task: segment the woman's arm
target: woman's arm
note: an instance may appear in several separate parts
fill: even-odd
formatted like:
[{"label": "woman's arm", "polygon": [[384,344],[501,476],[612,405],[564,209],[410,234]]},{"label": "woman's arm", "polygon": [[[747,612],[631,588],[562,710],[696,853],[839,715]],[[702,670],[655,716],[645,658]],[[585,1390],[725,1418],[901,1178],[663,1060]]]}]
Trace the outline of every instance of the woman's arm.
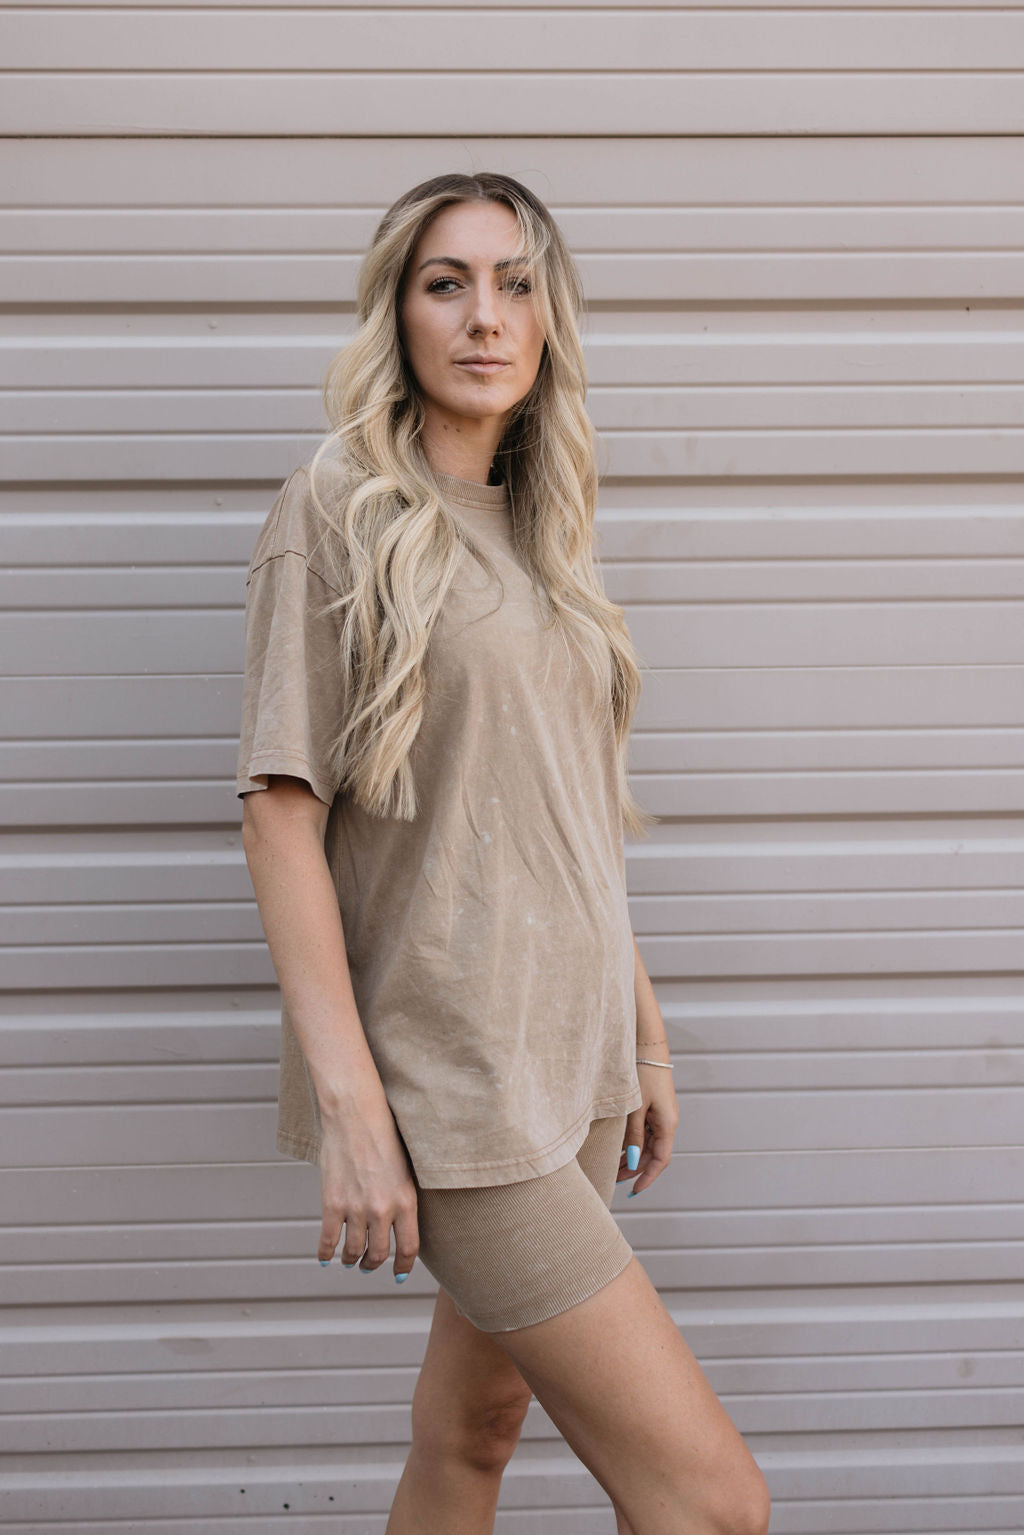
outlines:
[{"label": "woman's arm", "polygon": [[634,934],[633,939],[635,960],[634,987],[636,1006],[636,1019],[637,1055],[650,1055],[654,1059],[669,1061],[669,1051],[663,1019]]},{"label": "woman's arm", "polygon": [[[627,1117],[624,1148],[639,1147],[639,1159],[634,1170],[626,1166],[620,1169],[617,1181],[637,1176],[630,1196],[641,1192],[651,1184],[669,1164],[679,1112],[672,1072],[663,1066],[638,1064],[637,1071],[644,1102]],[[663,1019],[634,934],[633,939],[635,959],[634,988],[636,1007],[636,1054],[657,1061],[669,1062],[670,1054]]]},{"label": "woman's arm", "polygon": [[268,775],[268,788],[243,797],[242,840],[259,912],[285,1005],[310,1071],[320,1109],[323,1137],[320,1159],[323,1218],[318,1254],[322,1262],[332,1258],[345,1226],[342,1262],[352,1265],[366,1253],[363,1269],[375,1269],[388,1258],[392,1224],[396,1235],[395,1275],[409,1273],[418,1250],[415,1187],[405,1152],[358,1015],[349,971],[340,912],[323,845],[328,809],[303,780],[284,775]]}]

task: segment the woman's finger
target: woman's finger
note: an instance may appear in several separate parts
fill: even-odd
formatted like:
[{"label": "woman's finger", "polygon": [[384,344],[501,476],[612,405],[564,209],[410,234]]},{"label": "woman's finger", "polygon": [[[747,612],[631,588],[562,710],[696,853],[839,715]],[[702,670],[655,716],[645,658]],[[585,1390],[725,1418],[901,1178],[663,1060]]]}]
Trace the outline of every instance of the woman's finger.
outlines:
[{"label": "woman's finger", "polygon": [[349,1215],[345,1222],[345,1239],[341,1251],[341,1260],[344,1266],[353,1267],[362,1259],[366,1247],[367,1237],[367,1227],[365,1217],[354,1218]]},{"label": "woman's finger", "polygon": [[324,1206],[321,1229],[317,1253],[321,1264],[330,1262],[333,1257],[341,1237],[342,1225],[342,1218],[340,1213],[329,1209]]},{"label": "woman's finger", "polygon": [[673,1138],[672,1132],[658,1128],[651,1131],[631,1194],[638,1194],[651,1185],[670,1163]]},{"label": "woman's finger", "polygon": [[623,1158],[616,1181],[622,1181],[633,1176],[639,1165],[639,1159],[643,1153],[645,1141],[645,1125],[646,1107],[643,1106],[627,1114],[623,1145]]},{"label": "woman's finger", "polygon": [[359,1266],[363,1272],[373,1272],[387,1260],[390,1252],[391,1230],[392,1221],[390,1210],[382,1206],[371,1210],[368,1218],[366,1250]]},{"label": "woman's finger", "polygon": [[404,1205],[397,1213],[394,1223],[396,1250],[394,1266],[395,1283],[404,1283],[411,1271],[419,1249],[418,1217],[414,1193],[413,1203]]}]

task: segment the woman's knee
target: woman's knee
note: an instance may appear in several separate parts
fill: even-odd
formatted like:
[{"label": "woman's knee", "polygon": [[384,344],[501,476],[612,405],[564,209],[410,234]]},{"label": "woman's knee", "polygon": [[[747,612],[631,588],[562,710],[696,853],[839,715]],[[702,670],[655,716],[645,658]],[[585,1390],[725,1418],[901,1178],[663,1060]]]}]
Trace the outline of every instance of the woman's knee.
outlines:
[{"label": "woman's knee", "polygon": [[738,1512],[739,1521],[735,1528],[736,1535],[767,1535],[769,1528],[771,1501],[769,1491],[763,1475],[759,1471],[749,1479],[744,1491],[742,1504]]},{"label": "woman's knee", "polygon": [[437,1403],[413,1397],[412,1422],[414,1441],[422,1452],[432,1457],[456,1461],[469,1468],[484,1472],[500,1472],[504,1469],[517,1446],[532,1394],[526,1387],[498,1393],[481,1393],[474,1399],[471,1395],[439,1412]]},{"label": "woman's knee", "polygon": [[713,1512],[710,1528],[718,1535],[765,1535],[769,1528],[771,1502],[768,1488],[762,1472],[751,1457],[720,1482],[718,1495],[712,1498]]}]

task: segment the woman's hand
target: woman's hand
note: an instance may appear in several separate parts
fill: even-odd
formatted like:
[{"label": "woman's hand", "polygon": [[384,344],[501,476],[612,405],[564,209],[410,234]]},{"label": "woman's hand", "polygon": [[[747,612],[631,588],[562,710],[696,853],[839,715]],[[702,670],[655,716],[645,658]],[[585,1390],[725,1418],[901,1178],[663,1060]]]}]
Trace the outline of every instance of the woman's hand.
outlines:
[{"label": "woman's hand", "polygon": [[[639,1147],[639,1160],[635,1170],[631,1170],[624,1160],[617,1176],[616,1182],[637,1177],[629,1197],[648,1188],[669,1164],[675,1131],[679,1120],[679,1111],[672,1071],[638,1062],[637,1073],[643,1097],[643,1104],[627,1116],[623,1153],[625,1159],[628,1147]],[[643,1053],[660,1060],[668,1060],[668,1045],[660,1049],[646,1048]]]},{"label": "woman's hand", "polygon": [[320,1150],[322,1223],[318,1252],[321,1263],[329,1262],[337,1250],[344,1224],[345,1238],[340,1253],[342,1264],[369,1272],[381,1266],[389,1256],[392,1226],[395,1232],[396,1252],[393,1272],[397,1284],[407,1279],[419,1250],[416,1189],[406,1153],[386,1099],[371,1106],[362,1101],[343,1113],[322,1114],[322,1141]]}]

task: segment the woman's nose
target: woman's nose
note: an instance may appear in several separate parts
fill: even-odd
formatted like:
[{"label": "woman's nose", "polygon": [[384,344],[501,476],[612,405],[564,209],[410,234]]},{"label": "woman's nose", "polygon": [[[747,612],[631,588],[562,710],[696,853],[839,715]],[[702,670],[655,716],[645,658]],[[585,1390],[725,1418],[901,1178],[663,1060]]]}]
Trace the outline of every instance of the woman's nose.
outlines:
[{"label": "woman's nose", "polygon": [[474,292],[473,298],[470,306],[472,327],[481,330],[493,330],[501,323],[497,301],[493,293],[478,287]]}]

